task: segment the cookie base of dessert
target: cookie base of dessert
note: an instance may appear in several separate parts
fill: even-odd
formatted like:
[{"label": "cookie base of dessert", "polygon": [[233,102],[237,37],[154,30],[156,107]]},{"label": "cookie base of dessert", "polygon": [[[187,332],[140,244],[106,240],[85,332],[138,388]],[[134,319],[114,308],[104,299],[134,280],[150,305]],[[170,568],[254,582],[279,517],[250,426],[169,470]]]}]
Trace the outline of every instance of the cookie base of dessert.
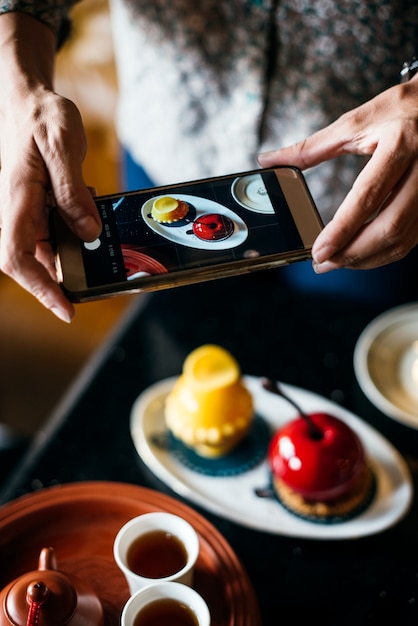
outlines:
[{"label": "cookie base of dessert", "polygon": [[281,480],[276,477],[272,478],[272,489],[276,497],[279,501],[288,511],[301,518],[313,522],[324,524],[333,524],[347,521],[357,516],[367,508],[373,499],[376,492],[376,477],[371,467],[367,465],[364,469],[355,488],[349,493],[343,497],[329,502],[310,501],[305,498],[286,485]]}]

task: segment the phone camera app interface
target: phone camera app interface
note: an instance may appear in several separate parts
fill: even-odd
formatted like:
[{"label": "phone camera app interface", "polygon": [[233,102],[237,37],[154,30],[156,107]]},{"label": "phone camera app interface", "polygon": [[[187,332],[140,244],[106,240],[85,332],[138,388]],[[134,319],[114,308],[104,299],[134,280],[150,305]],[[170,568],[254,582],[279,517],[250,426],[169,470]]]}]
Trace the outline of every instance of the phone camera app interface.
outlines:
[{"label": "phone camera app interface", "polygon": [[140,280],[147,276],[226,263],[235,260],[253,258],[303,248],[302,243],[274,171],[262,171],[239,176],[230,176],[208,181],[200,181],[140,192],[132,192],[122,195],[97,199],[98,207],[103,223],[103,230],[99,242],[93,242],[92,247],[82,249],[88,285],[95,286],[119,282]]}]

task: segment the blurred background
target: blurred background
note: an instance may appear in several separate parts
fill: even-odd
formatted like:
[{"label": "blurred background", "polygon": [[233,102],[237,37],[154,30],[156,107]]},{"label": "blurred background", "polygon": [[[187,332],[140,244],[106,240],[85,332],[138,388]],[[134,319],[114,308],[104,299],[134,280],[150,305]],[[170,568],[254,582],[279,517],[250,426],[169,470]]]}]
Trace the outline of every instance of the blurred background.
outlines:
[{"label": "blurred background", "polygon": [[[69,325],[59,321],[33,298],[0,272],[0,423],[11,425],[22,435],[31,436],[45,421],[88,359],[116,324],[131,301],[130,296],[77,305],[75,320]],[[60,52],[56,64],[56,91],[74,100],[81,111],[87,132],[88,148],[84,175],[87,184],[94,186],[99,194],[113,193],[119,189],[119,173],[118,148],[113,128],[113,120],[117,90],[107,0],[84,0],[74,8],[74,27],[72,36]]]}]

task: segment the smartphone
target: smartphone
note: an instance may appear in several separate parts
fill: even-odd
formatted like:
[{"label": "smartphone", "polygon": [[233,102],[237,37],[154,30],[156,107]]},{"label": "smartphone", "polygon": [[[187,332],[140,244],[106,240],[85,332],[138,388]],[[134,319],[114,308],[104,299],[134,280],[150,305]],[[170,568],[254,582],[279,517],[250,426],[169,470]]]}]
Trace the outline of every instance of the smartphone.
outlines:
[{"label": "smartphone", "polygon": [[301,171],[294,167],[281,166],[184,183],[94,198],[104,226],[100,238],[91,243],[83,243],[69,230],[56,212],[53,213],[57,269],[60,282],[69,299],[74,302],[83,302],[130,292],[135,293],[162,289],[274,267],[310,258],[312,244],[324,226]]}]

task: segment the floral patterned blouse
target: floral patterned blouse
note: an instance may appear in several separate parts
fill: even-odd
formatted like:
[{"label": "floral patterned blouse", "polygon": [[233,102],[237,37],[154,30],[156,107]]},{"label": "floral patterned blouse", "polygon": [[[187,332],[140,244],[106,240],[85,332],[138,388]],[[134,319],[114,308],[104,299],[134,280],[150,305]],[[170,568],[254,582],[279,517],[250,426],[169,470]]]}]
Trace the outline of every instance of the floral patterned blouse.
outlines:
[{"label": "floral patterned blouse", "polygon": [[[157,183],[168,183],[255,168],[258,152],[288,145],[308,135],[397,82],[403,61],[418,53],[418,4],[417,0],[244,0],[110,0],[116,59],[119,75],[120,93],[117,126],[121,142]],[[347,191],[362,163],[361,157],[342,157],[312,169],[308,174],[308,182],[325,220],[332,214]],[[25,11],[46,22],[58,35],[60,42],[67,36],[72,0],[0,0],[0,11]]]}]

